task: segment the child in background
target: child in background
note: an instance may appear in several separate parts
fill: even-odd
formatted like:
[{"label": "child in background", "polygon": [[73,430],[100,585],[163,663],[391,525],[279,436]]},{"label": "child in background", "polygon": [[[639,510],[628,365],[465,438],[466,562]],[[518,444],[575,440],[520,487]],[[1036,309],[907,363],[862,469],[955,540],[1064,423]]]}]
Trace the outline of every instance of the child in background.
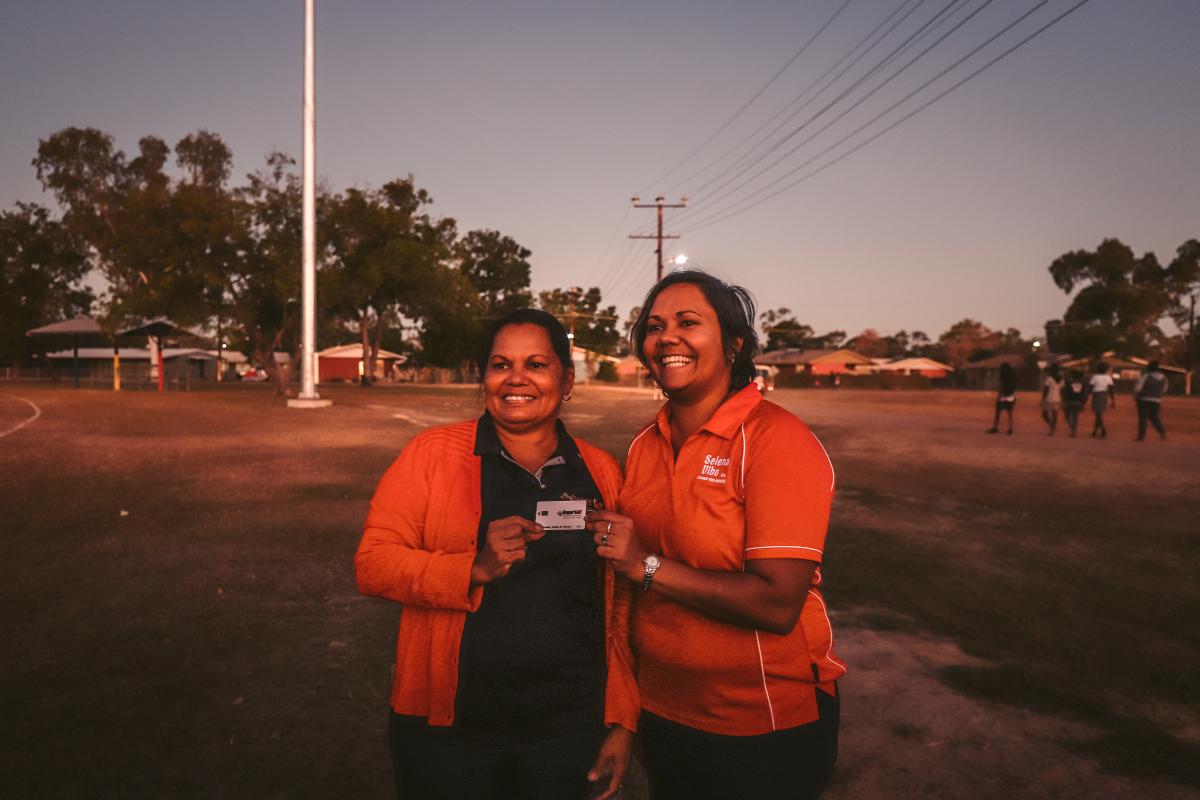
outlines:
[{"label": "child in background", "polygon": [[1094,415],[1094,423],[1091,435],[1095,438],[1106,438],[1107,432],[1103,417],[1110,403],[1115,412],[1115,400],[1114,379],[1109,373],[1109,364],[1101,362],[1097,365],[1096,370],[1089,380],[1088,389]]},{"label": "child in background", "polygon": [[1062,392],[1064,384],[1058,364],[1052,364],[1048,370],[1048,374],[1043,383],[1042,400],[1042,417],[1049,427],[1049,435],[1053,436],[1055,432],[1060,408],[1062,404]]},{"label": "child in background", "polygon": [[1070,431],[1070,437],[1075,438],[1079,416],[1084,405],[1087,389],[1082,374],[1073,369],[1064,383],[1062,390],[1063,406],[1064,415]]}]

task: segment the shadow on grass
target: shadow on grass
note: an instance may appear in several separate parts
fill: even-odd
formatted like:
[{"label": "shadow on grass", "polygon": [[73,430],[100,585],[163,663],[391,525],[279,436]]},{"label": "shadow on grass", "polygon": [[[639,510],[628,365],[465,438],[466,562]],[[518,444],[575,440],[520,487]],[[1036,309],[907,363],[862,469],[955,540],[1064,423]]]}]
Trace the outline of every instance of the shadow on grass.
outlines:
[{"label": "shadow on grass", "polygon": [[[986,667],[956,666],[941,673],[946,684],[977,697],[1070,718],[1097,728],[1098,737],[1068,744],[1098,759],[1106,769],[1137,776],[1153,776],[1200,788],[1200,748],[1177,737],[1152,717],[1154,704],[1193,707],[1200,694],[1199,671],[1181,666],[1200,661],[1200,646],[1181,620],[1194,620],[1200,612],[1195,591],[1174,592],[1175,619],[1162,625],[1147,626],[1147,620],[1163,615],[1163,586],[1189,586],[1188,559],[1180,559],[1173,571],[1116,569],[1108,559],[1061,560],[1047,557],[1031,543],[1003,550],[999,555],[982,557],[970,545],[1007,532],[981,528],[965,531],[962,551],[942,539],[927,540],[839,522],[835,516],[825,563],[830,605],[875,607],[887,612],[856,614],[856,622],[873,628],[923,630],[954,639],[965,652],[993,663]],[[1145,717],[1128,711],[1146,708]]]},{"label": "shadow on grass", "polygon": [[1151,778],[1166,777],[1189,786],[1200,787],[1200,748],[1177,739],[1160,726],[1146,719],[1117,713],[1101,706],[1067,688],[1061,689],[1039,682],[1037,673],[1010,663],[984,667],[954,666],[943,668],[940,676],[951,687],[975,697],[1085,722],[1098,728],[1100,732],[1095,739],[1064,743],[1079,752],[1098,758],[1106,768],[1129,775]]}]

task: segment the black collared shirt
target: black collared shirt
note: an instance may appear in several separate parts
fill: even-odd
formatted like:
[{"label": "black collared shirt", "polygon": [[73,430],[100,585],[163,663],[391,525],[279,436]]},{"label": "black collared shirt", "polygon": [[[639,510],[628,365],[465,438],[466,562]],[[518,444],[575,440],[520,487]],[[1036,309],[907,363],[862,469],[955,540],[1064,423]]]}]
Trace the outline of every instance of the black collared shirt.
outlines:
[{"label": "black collared shirt", "polygon": [[[539,540],[528,543],[526,561],[516,564],[506,577],[486,585],[480,607],[468,615],[461,642],[456,710],[457,725],[463,732],[507,734],[548,734],[584,725],[602,725],[603,627],[601,569],[589,531],[549,531]],[[557,449],[535,475],[516,463],[504,449],[490,417],[485,413],[478,422],[475,451],[481,458],[481,515],[478,537],[482,548],[491,521],[514,515],[534,520],[536,505],[541,500],[600,499],[600,494],[575,443],[559,421]]]}]

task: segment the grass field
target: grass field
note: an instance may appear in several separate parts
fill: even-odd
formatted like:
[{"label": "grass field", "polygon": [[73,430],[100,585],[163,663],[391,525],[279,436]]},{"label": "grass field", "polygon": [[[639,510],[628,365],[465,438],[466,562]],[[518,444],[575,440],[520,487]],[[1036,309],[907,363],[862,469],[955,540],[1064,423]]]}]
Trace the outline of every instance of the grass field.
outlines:
[{"label": "grass field", "polygon": [[[385,725],[397,607],[356,595],[351,560],[373,485],[406,440],[428,425],[474,416],[480,408],[477,392],[459,387],[322,389],[336,404],[325,411],[289,411],[267,386],[236,386],[187,393],[109,392],[5,383],[0,386],[0,588],[5,638],[0,663],[0,797],[377,798],[390,797]],[[1171,439],[1134,443],[1133,403],[1122,396],[1105,441],[1046,436],[1031,395],[1019,398],[1015,436],[986,436],[991,398],[971,392],[775,391],[772,398],[804,417],[821,436],[836,466],[839,486],[824,569],[839,651],[847,662],[840,770],[828,797],[1189,797],[1200,789],[1200,433],[1200,402],[1170,397],[1163,414]],[[618,455],[658,406],[648,392],[584,387],[566,408],[570,430]]]}]

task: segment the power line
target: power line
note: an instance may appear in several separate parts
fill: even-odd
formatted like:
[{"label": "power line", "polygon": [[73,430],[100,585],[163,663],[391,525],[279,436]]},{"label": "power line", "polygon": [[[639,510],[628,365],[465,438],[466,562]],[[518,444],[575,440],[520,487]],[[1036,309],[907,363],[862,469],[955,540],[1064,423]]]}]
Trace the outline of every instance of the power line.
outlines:
[{"label": "power line", "polygon": [[[756,136],[765,128],[803,99],[886,25],[899,13],[914,0],[906,0],[824,72],[813,81],[799,94],[749,134],[712,161],[682,179],[680,183],[685,185],[722,161]],[[822,89],[763,137],[744,154],[724,170],[719,171],[713,178],[691,191],[693,195],[701,192],[729,170],[735,169],[784,125],[805,109],[848,71],[852,68],[913,13],[928,0],[915,0],[915,4],[880,37],[856,57]]]},{"label": "power line", "polygon": [[825,31],[841,14],[850,4],[853,0],[844,0],[833,14],[788,60],[771,78],[713,133],[679,162],[669,169],[661,176],[639,191],[639,194],[649,191],[653,186],[664,180],[689,161],[722,133],[780,77]]},{"label": "power line", "polygon": [[587,273],[588,277],[585,283],[591,280],[595,276],[606,259],[614,244],[618,239],[620,232],[633,209],[626,207],[624,212],[607,241],[606,245],[597,259],[592,262],[592,266]]},{"label": "power line", "polygon": [[[970,81],[1087,4],[1091,0],[1080,1],[1006,50],[929,100],[829,162],[781,188],[739,209],[728,209],[712,218],[699,221],[682,232],[689,232],[717,224],[747,211],[810,179],[855,153],[926,109]],[[809,161],[784,175],[781,180],[787,177],[863,130],[923,89],[938,78],[941,74],[910,94]],[[1044,1],[1016,21],[1018,22],[1049,1]],[[992,37],[988,42],[970,53],[968,57],[996,38]]]},{"label": "power line", "polygon": [[[864,95],[839,113],[812,134],[748,178],[744,179],[728,192],[727,196],[741,191],[800,150],[868,100],[924,57],[987,7],[994,0],[984,0],[981,4],[906,63],[893,72]],[[808,120],[780,140],[753,163],[761,163],[768,156],[847,96],[855,88],[864,82],[861,77],[858,81],[821,109]],[[924,88],[961,62],[960,60],[919,87]],[[1008,30],[1010,25],[971,52],[968,57]],[[1041,0],[1040,4],[1018,18],[1018,22],[1051,0]],[[961,0],[952,0],[939,14],[943,13]],[[717,188],[722,189],[731,182],[732,178]],[[734,205],[745,202],[744,198],[735,202]],[[889,58],[901,51],[898,47]],[[759,190],[769,188],[774,182]]]}]

